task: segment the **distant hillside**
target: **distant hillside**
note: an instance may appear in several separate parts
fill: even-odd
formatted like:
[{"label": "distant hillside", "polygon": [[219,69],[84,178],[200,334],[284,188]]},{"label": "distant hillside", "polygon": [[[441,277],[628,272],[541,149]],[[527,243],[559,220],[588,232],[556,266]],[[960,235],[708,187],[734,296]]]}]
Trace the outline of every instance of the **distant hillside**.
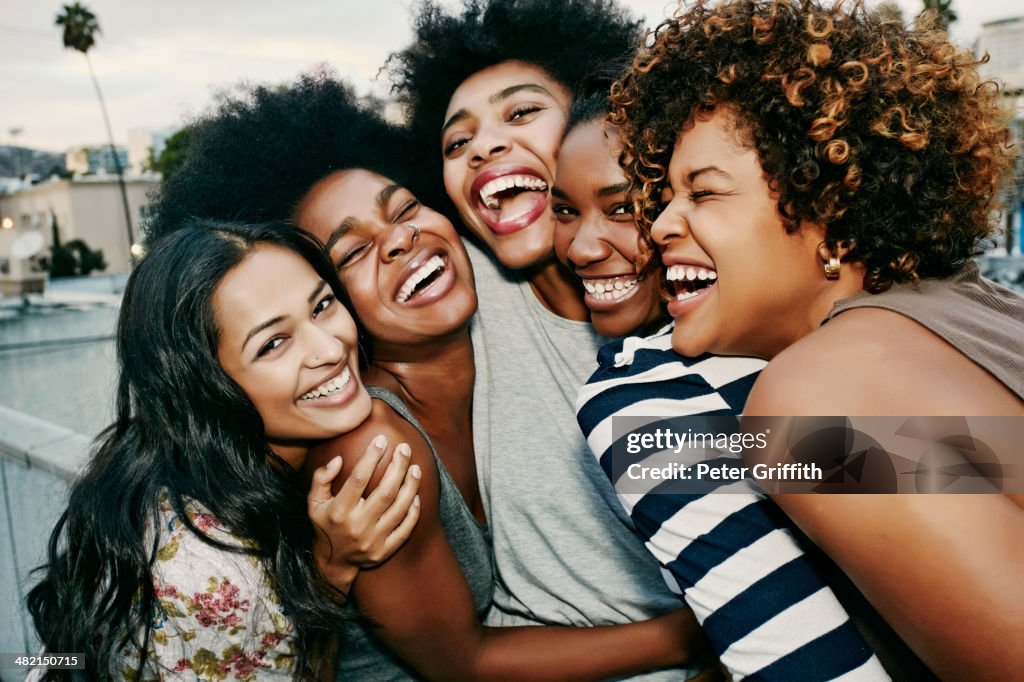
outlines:
[{"label": "distant hillside", "polygon": [[20,147],[0,146],[0,177],[18,177],[23,174],[37,174],[42,177],[46,177],[53,173],[66,173],[65,158],[63,153],[48,152]]}]

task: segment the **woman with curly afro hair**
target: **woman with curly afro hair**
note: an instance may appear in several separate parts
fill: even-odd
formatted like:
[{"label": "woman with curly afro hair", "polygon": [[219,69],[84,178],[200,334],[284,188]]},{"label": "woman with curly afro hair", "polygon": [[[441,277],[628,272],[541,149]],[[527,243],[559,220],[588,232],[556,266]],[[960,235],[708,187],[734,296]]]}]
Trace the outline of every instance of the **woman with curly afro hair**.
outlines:
[{"label": "woman with curly afro hair", "polygon": [[[456,11],[426,0],[416,4],[413,42],[386,64],[397,96],[409,109],[413,134],[430,164],[427,179],[437,182],[473,239],[468,245],[476,276],[479,310],[472,329],[476,375],[473,402],[473,432],[482,494],[492,527],[498,582],[488,623],[499,625],[590,625],[641,620],[679,606],[651,561],[575,424],[573,404],[577,388],[584,383],[603,340],[591,327],[580,281],[556,259],[553,246],[554,221],[549,194],[572,93],[595,70],[610,61],[627,59],[640,42],[640,25],[614,0],[465,0]],[[675,669],[657,679],[678,679],[685,674]]]},{"label": "woman with curly afro hair", "polygon": [[[813,0],[734,0],[716,4],[700,2],[661,24],[612,92],[614,122],[622,128],[624,166],[633,184],[635,212],[662,254],[676,352],[688,356],[710,353],[757,356],[769,360],[749,396],[744,415],[1024,416],[1024,300],[980,277],[972,257],[992,231],[989,214],[1011,155],[997,86],[979,79],[976,59],[949,43],[944,33],[883,20],[860,3],[825,6]],[[950,679],[1005,679],[1018,675],[1024,660],[1024,603],[1019,582],[1024,563],[1024,502],[1018,494],[980,495],[776,495],[775,500],[840,567],[883,618],[936,675]],[[984,435],[996,453],[1016,454],[1020,446],[997,433]]]}]

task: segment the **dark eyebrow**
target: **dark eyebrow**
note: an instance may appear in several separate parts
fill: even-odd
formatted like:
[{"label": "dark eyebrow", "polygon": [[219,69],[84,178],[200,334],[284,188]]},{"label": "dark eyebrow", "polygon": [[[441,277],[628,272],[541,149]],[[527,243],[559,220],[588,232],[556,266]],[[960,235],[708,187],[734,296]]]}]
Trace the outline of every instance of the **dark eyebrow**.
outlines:
[{"label": "dark eyebrow", "polygon": [[553,99],[552,93],[539,84],[529,83],[524,83],[508,87],[496,93],[489,98],[490,103],[495,104],[504,100],[521,91],[530,91],[545,95]]},{"label": "dark eyebrow", "polygon": [[325,287],[327,283],[324,281],[322,279],[310,295],[307,300],[308,303],[312,304],[313,302]]},{"label": "dark eyebrow", "polygon": [[596,193],[600,197],[604,197],[627,192],[630,187],[630,183],[626,182],[603,187]]},{"label": "dark eyebrow", "polygon": [[[250,340],[256,335],[262,331],[284,320],[286,316],[277,316],[258,325],[249,331],[244,340],[242,346],[243,351]],[[318,284],[308,298],[307,302],[311,304],[323,290],[326,285],[326,281],[320,280]]]},{"label": "dark eyebrow", "polygon": [[[541,85],[532,83],[526,83],[510,86],[494,94],[488,100],[493,104],[497,103],[506,99],[518,92],[526,90],[535,92],[545,95],[554,99],[552,93]],[[467,109],[460,109],[451,116],[442,127],[441,132],[442,136],[446,130],[454,124],[471,116]]]},{"label": "dark eyebrow", "polygon": [[469,112],[465,109],[460,109],[451,116],[442,127],[441,132],[442,136],[447,129],[456,123],[469,117]]},{"label": "dark eyebrow", "polygon": [[350,216],[345,218],[336,229],[332,232],[325,245],[326,250],[330,251],[337,242],[350,231],[356,227],[358,221],[353,217]]},{"label": "dark eyebrow", "polygon": [[377,194],[375,200],[378,207],[382,209],[384,208],[391,197],[398,191],[402,189],[402,185],[393,183],[386,186]]},{"label": "dark eyebrow", "polygon": [[566,193],[556,186],[552,186],[550,192],[552,196],[557,197],[564,200],[568,200]]},{"label": "dark eyebrow", "polygon": [[727,178],[731,178],[730,175],[716,166],[710,165],[694,170],[687,174],[686,178],[691,184],[695,178],[705,173],[712,173]]},{"label": "dark eyebrow", "polygon": [[248,343],[256,334],[284,320],[284,316],[277,316],[258,325],[249,331],[243,342],[242,348],[243,350]]}]

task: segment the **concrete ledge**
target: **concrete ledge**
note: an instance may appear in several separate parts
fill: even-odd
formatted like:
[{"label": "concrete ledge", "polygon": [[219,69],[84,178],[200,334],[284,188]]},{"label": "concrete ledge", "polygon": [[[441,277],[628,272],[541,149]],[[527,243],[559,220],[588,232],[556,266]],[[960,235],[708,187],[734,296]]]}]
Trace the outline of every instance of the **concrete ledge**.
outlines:
[{"label": "concrete ledge", "polygon": [[68,481],[76,477],[88,460],[91,442],[88,437],[57,425],[0,405],[0,456],[25,468],[40,468]]}]

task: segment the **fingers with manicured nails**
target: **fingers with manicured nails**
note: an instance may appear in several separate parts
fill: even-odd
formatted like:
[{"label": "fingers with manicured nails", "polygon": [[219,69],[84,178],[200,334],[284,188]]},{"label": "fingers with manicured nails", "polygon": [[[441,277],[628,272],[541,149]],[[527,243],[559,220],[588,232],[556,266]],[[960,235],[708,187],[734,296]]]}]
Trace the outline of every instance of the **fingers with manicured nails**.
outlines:
[{"label": "fingers with manicured nails", "polygon": [[409,537],[419,516],[419,498],[417,494],[420,481],[422,475],[418,465],[412,465],[409,470],[393,504],[380,516],[377,526],[385,540],[380,549],[379,561],[388,556]]},{"label": "fingers with manicured nails", "polygon": [[325,464],[314,471],[308,499],[310,503],[322,504],[330,501],[333,496],[331,492],[331,484],[341,470],[342,466],[342,458],[340,455],[335,457]]},{"label": "fingers with manicured nails", "polygon": [[387,536],[383,544],[381,561],[396,551],[410,536],[419,518],[420,508],[420,499],[418,495],[414,495],[409,509],[401,523],[391,532]]},{"label": "fingers with manicured nails", "polygon": [[338,492],[335,502],[349,508],[354,508],[359,501],[375,470],[387,451],[388,439],[383,435],[377,435],[366,448],[364,455],[356,465]]},{"label": "fingers with manicured nails", "polygon": [[390,508],[396,500],[400,489],[404,482],[408,478],[407,474],[411,460],[411,449],[407,443],[401,443],[395,448],[394,455],[385,473],[377,487],[367,498],[366,513],[375,517],[380,516]]}]

